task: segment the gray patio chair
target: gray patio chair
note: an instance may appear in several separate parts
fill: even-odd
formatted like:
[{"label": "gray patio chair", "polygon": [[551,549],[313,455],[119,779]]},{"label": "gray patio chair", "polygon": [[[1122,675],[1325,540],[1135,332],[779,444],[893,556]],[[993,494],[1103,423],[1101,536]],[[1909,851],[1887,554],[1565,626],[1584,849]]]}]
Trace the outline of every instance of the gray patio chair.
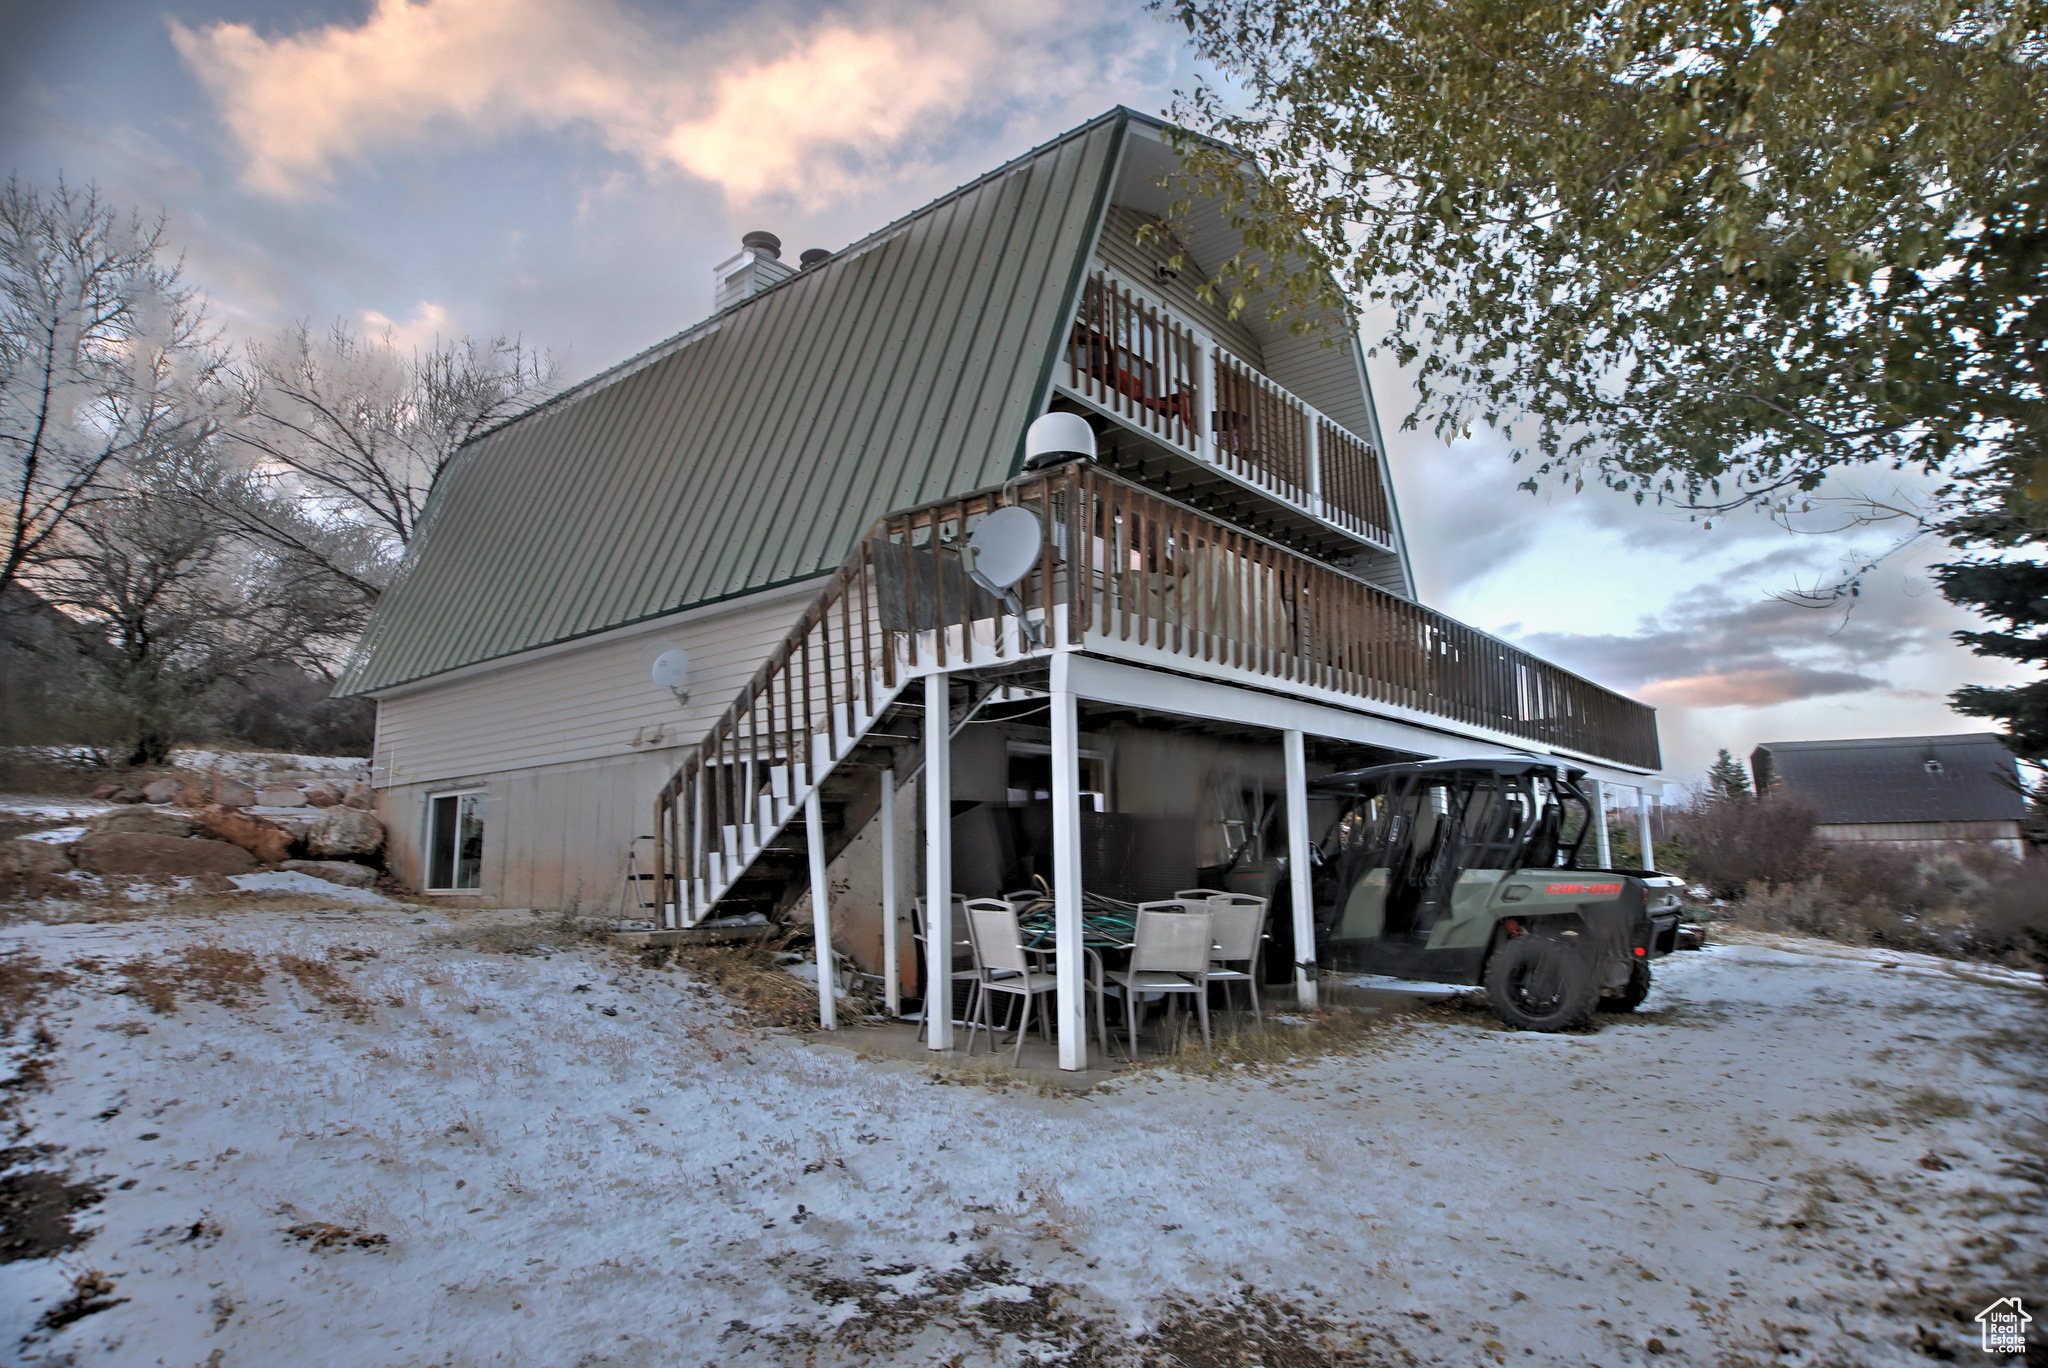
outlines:
[{"label": "gray patio chair", "polygon": [[[1015,909],[997,900],[975,900],[967,903],[964,914],[970,927],[976,959],[983,972],[980,987],[980,1028],[989,1031],[993,1051],[994,1028],[988,1022],[989,1001],[997,994],[1023,998],[1023,1011],[1018,1023],[1013,1067],[1021,1061],[1022,1043],[1031,1023],[1032,1008],[1039,995],[1057,991],[1057,975],[1033,968],[1029,951],[1024,947]],[[1050,1038],[1047,1015],[1042,1008],[1038,1014],[1042,1034]],[[975,1026],[970,1023],[968,1053],[972,1052]]]},{"label": "gray patio chair", "polygon": [[1212,949],[1212,915],[1208,910],[1189,911],[1184,903],[1144,903],[1135,915],[1136,927],[1129,968],[1106,973],[1105,978],[1122,990],[1129,1033],[1131,1058],[1137,1058],[1137,1032],[1146,994],[1194,994],[1205,1044],[1211,1040],[1207,995]]},{"label": "gray patio chair", "polygon": [[971,941],[968,937],[961,898],[953,898],[953,941],[950,955],[951,973],[943,992],[938,989],[939,964],[929,942],[925,913],[925,899],[917,896],[913,901],[913,939],[924,949],[926,970],[925,1001],[916,1038],[921,1041],[927,1037],[935,1000],[943,1001],[946,1009],[950,1009],[953,985],[966,981],[970,986],[965,1020],[955,1020],[954,1025],[970,1025],[978,999],[981,973],[974,965]]},{"label": "gray patio chair", "polygon": [[1214,894],[1207,903],[1213,920],[1214,945],[1209,980],[1223,985],[1227,1007],[1230,984],[1244,983],[1256,1020],[1263,1020],[1258,994],[1258,971],[1265,941],[1270,902],[1265,898],[1239,894]]}]

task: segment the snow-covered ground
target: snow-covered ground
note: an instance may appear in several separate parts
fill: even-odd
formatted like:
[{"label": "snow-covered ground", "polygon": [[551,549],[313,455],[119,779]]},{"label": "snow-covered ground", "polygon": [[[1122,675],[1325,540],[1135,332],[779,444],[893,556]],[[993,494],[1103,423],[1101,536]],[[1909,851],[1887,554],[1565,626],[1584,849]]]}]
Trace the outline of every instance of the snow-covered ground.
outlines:
[{"label": "snow-covered ground", "polygon": [[1724,946],[1667,960],[1645,1011],[1572,1037],[1506,1033],[1483,1015],[1439,1007],[1380,1029],[1359,1052],[1270,1071],[1200,1076],[1146,1069],[1079,1096],[860,1055],[860,1030],[827,1044],[747,1028],[707,986],[505,914],[333,903],[323,908],[0,926],[17,1002],[32,970],[55,974],[13,1031],[16,1168],[65,1169],[104,1194],[77,1217],[90,1239],[59,1254],[0,1263],[0,1354],[33,1365],[588,1365],[862,1363],[1912,1364],[1930,1350],[1977,1359],[1971,1315],[1996,1297],[2044,1289],[2044,993],[2022,975],[1792,941]]}]

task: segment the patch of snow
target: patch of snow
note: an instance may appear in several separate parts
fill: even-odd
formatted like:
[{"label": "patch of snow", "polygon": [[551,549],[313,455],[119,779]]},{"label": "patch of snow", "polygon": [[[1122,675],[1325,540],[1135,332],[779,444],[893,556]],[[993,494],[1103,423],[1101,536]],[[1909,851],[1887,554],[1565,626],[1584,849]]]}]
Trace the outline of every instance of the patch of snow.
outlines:
[{"label": "patch of snow", "polygon": [[81,839],[88,834],[89,828],[85,826],[73,826],[23,834],[19,839],[29,840],[58,845],[69,845]]},{"label": "patch of snow", "polygon": [[172,752],[169,758],[173,768],[193,772],[216,773],[246,780],[302,774],[368,782],[371,762],[366,757],[340,757],[261,752],[224,752],[196,749],[180,749]]},{"label": "patch of snow", "polygon": [[118,805],[106,801],[84,798],[54,798],[34,796],[0,795],[0,817],[22,820],[76,820],[109,810]]},{"label": "patch of snow", "polygon": [[396,902],[372,889],[351,887],[334,883],[297,870],[269,871],[227,876],[229,881],[246,892],[293,893],[332,898],[339,901],[387,907],[399,906]]},{"label": "patch of snow", "polygon": [[[22,1138],[104,1186],[83,1248],[0,1265],[0,1338],[29,1362],[380,1364],[1011,1364],[1059,1356],[1016,1332],[1045,1288],[1116,1357],[1175,1300],[1226,1310],[1242,1288],[1301,1302],[1389,1363],[1643,1363],[1651,1336],[1678,1362],[1920,1364],[1918,1326],[1960,1358],[1975,1342],[1946,1308],[1981,1289],[2031,1286],[2048,1221],[2033,1163],[2044,1112],[2036,1062],[2044,1031],[2040,995],[1796,948],[1737,946],[1662,960],[1644,1008],[1544,1049],[1531,1034],[1422,1018],[1387,1028],[1368,1052],[1211,1076],[1140,1069],[1086,1094],[992,1091],[908,1061],[860,1057],[861,1031],[823,1042],[748,1028],[707,983],[597,945],[548,941],[487,953],[471,933],[519,921],[513,914],[373,906],[357,911],[2,926],[0,946],[68,972],[35,1010],[54,1043],[42,1087],[16,1091]],[[187,951],[247,953],[266,976],[231,1005],[190,996],[170,1015],[153,1015],[121,965],[178,966]],[[83,1267],[101,1269],[123,1301],[53,1333],[35,1324]],[[325,1223],[385,1243],[313,1245],[290,1230]],[[866,1306],[922,1308],[900,1325]]]}]

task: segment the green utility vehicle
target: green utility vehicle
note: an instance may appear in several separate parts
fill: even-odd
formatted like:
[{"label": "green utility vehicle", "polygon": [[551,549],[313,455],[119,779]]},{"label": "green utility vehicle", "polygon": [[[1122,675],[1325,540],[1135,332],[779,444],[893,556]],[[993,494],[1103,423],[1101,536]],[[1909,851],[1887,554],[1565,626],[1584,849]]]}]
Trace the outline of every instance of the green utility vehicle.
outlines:
[{"label": "green utility vehicle", "polygon": [[1332,775],[1310,784],[1311,796],[1342,801],[1342,814],[1318,846],[1320,861],[1313,877],[1317,961],[1326,969],[1442,983],[1483,985],[1495,1010],[1510,1025],[1538,1032],[1582,1027],[1597,1008],[1626,1011],[1640,1005],[1651,985],[1650,962],[1677,948],[1681,880],[1649,871],[1581,868],[1581,855],[1591,856],[1594,815],[1582,771],[1535,760],[1487,759],[1403,763]]}]

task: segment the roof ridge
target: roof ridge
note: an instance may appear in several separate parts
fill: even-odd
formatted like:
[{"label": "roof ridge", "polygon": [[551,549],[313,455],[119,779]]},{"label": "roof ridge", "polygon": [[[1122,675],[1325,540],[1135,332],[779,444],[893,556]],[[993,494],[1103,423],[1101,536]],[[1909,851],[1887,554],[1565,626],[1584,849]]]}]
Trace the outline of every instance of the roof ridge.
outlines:
[{"label": "roof ridge", "polygon": [[[722,309],[606,369],[472,435],[462,443],[463,449],[505,428],[593,394],[663,360],[713,332],[730,317],[810,274],[799,270]],[[1164,128],[1163,122],[1119,104],[1104,113],[1035,146],[836,251],[812,268],[813,272],[861,254],[900,234],[916,221],[1039,158],[1054,149],[1087,134],[1122,115],[1137,116]]]}]

